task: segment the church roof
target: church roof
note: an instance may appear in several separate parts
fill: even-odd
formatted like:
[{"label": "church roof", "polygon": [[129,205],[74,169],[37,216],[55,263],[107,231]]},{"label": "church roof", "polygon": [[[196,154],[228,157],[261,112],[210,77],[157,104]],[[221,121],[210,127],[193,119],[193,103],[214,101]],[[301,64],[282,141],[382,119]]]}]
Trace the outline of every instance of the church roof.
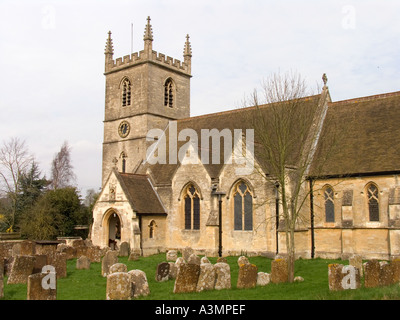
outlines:
[{"label": "church roof", "polygon": [[154,189],[149,179],[146,175],[137,174],[117,173],[117,175],[127,197],[138,214],[166,214],[166,211]]},{"label": "church roof", "polygon": [[[317,149],[315,154],[313,166],[310,174],[317,176],[364,175],[400,171],[400,91],[385,94],[329,103],[325,121]],[[321,171],[317,170],[317,163],[323,163]],[[329,144],[331,143],[337,144],[330,150]]]}]

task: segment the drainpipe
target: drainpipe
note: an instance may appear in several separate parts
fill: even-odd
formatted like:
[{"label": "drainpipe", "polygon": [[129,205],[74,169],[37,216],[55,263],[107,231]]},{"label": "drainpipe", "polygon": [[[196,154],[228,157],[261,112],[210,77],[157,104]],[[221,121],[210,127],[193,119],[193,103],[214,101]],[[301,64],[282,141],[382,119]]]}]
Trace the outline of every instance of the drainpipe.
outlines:
[{"label": "drainpipe", "polygon": [[315,247],[314,228],[314,213],[313,194],[313,182],[311,178],[309,178],[310,196],[310,217],[311,243],[311,257],[313,260],[315,253]]}]

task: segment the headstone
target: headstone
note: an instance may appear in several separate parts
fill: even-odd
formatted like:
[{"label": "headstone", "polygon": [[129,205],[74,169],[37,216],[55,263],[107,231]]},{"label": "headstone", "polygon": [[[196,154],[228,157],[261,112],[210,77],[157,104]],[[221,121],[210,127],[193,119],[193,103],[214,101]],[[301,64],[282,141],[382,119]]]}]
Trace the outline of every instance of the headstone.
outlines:
[{"label": "headstone", "polygon": [[124,257],[129,257],[130,253],[130,246],[128,242],[123,242],[120,244],[119,255],[119,256]]},{"label": "headstone", "polygon": [[177,273],[178,272],[178,268],[174,262],[168,262],[169,264],[169,279],[176,279]]},{"label": "headstone", "polygon": [[56,270],[57,276],[57,278],[62,278],[67,277],[67,257],[66,253],[61,253],[56,251],[46,256],[48,265],[54,266]]},{"label": "headstone", "polygon": [[112,265],[111,265],[109,269],[109,274],[120,272],[127,272],[127,266],[125,264],[121,263],[116,263]]},{"label": "headstone", "polygon": [[218,263],[222,262],[223,263],[227,263],[227,259],[224,257],[218,257],[217,262]]},{"label": "headstone", "polygon": [[135,261],[139,259],[141,255],[140,251],[138,250],[131,250],[128,260],[131,261]]},{"label": "headstone", "polygon": [[216,272],[214,267],[215,266],[210,263],[201,263],[200,266],[200,272],[197,284],[196,291],[199,292],[207,290],[213,290],[215,285],[216,276]]},{"label": "headstone", "polygon": [[35,255],[36,259],[34,269],[32,273],[34,274],[37,273],[41,273],[43,267],[48,264],[47,261],[47,255]]},{"label": "headstone", "polygon": [[81,256],[81,257],[77,259],[76,264],[76,269],[81,270],[90,270],[91,262],[89,258],[85,256]]},{"label": "headstone", "polygon": [[248,258],[244,256],[240,256],[238,259],[238,265],[239,267],[244,264],[249,264],[249,262]]},{"label": "headstone", "polygon": [[[27,300],[56,300],[57,296],[56,279],[56,274],[52,273],[36,273],[28,276],[27,293]],[[47,277],[51,277],[54,278],[50,281],[54,281],[54,285],[47,282]]]},{"label": "headstone", "polygon": [[131,276],[129,273],[121,272],[117,272],[107,275],[106,294],[106,300],[131,300],[134,296],[134,286],[131,280]]},{"label": "headstone", "polygon": [[334,291],[360,288],[360,276],[358,268],[351,265],[333,264],[328,265],[328,273],[329,289]]},{"label": "headstone", "polygon": [[131,275],[131,282],[133,283],[134,287],[134,298],[137,298],[141,296],[146,296],[150,294],[150,291],[146,275],[144,271],[138,270],[131,270],[127,273]]},{"label": "headstone", "polygon": [[178,257],[178,255],[177,250],[168,250],[166,254],[166,259],[167,261],[171,261],[175,262]]},{"label": "headstone", "polygon": [[271,262],[271,282],[274,283],[283,283],[288,281],[288,267],[287,260],[285,259],[276,259],[272,261]]},{"label": "headstone", "polygon": [[194,255],[194,250],[190,247],[184,247],[186,248],[182,249],[182,255],[183,259],[187,262],[189,258],[193,253]]},{"label": "headstone", "polygon": [[181,265],[186,263],[184,259],[182,258],[184,257],[178,257],[175,263],[175,265],[177,269],[177,274],[179,271],[179,269]]},{"label": "headstone", "polygon": [[195,264],[200,265],[200,261],[201,261],[200,257],[196,256],[198,255],[192,254],[191,254],[188,259],[187,261],[186,259],[187,263],[191,264]]},{"label": "headstone", "polygon": [[386,263],[380,266],[380,279],[379,277],[380,282],[380,286],[389,286],[394,283],[394,274],[393,265],[388,263]]},{"label": "headstone", "polygon": [[101,273],[103,277],[106,277],[109,273],[109,269],[113,264],[118,263],[118,259],[117,252],[118,251],[111,250],[107,251],[102,260],[102,269]]},{"label": "headstone", "polygon": [[363,274],[363,266],[362,257],[359,255],[355,255],[349,258],[349,265],[352,265],[358,268],[360,272],[360,275],[362,278]]},{"label": "headstone", "polygon": [[16,284],[20,283],[22,284],[26,284],[28,280],[28,276],[32,274],[34,269],[35,265],[36,258],[33,256],[29,256],[17,255],[14,259],[11,270],[10,275],[8,279],[7,284]]},{"label": "headstone", "polygon": [[67,245],[62,243],[57,246],[57,251],[61,253],[65,253],[67,258],[67,260],[73,259],[77,257],[77,252],[76,248]]},{"label": "headstone", "polygon": [[181,264],[175,281],[173,293],[180,293],[195,292],[196,290],[200,272],[200,265],[194,264],[188,264],[184,263],[186,264]]},{"label": "headstone", "polygon": [[262,272],[258,272],[257,277],[257,285],[260,286],[265,286],[269,284],[270,282],[270,274],[268,273]]},{"label": "headstone", "polygon": [[393,283],[399,283],[400,281],[400,259],[395,258],[391,263],[393,267]]},{"label": "headstone", "polygon": [[378,287],[380,283],[379,279],[380,277],[380,265],[378,260],[373,259],[368,261],[364,263],[364,286],[367,288]]},{"label": "headstone", "polygon": [[211,263],[209,259],[205,256],[200,259],[200,264]]},{"label": "headstone", "polygon": [[167,262],[163,262],[158,264],[156,272],[156,278],[155,276],[156,281],[161,282],[163,282],[169,280],[170,266],[171,265]]},{"label": "headstone", "polygon": [[245,264],[240,264],[237,283],[237,288],[241,289],[254,288],[255,288],[257,283],[257,279],[258,269],[256,265],[248,263],[243,263]]},{"label": "headstone", "polygon": [[222,262],[217,262],[214,266],[216,273],[215,289],[217,290],[226,289],[231,289],[231,279],[230,268],[229,264]]},{"label": "headstone", "polygon": [[101,259],[102,257],[105,253],[103,249],[102,249],[98,246],[89,246],[91,247],[87,247],[86,254],[86,255],[90,260],[92,262],[101,262]]}]

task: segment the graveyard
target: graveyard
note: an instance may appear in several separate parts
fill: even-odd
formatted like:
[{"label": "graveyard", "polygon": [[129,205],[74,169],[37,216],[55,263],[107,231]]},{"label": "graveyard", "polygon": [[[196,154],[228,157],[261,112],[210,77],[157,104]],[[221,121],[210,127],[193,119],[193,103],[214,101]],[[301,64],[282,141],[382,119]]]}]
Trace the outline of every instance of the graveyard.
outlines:
[{"label": "graveyard", "polygon": [[[75,246],[59,246],[55,253],[50,254],[51,244],[36,244],[35,252],[40,254],[27,255],[32,252],[32,244],[24,241],[15,247],[10,247],[12,257],[6,258],[0,268],[2,277],[0,285],[1,300],[38,300],[42,299],[57,300],[116,300],[120,299],[139,300],[327,300],[389,300],[400,299],[399,271],[399,261],[381,262],[374,260],[364,262],[362,267],[359,262],[357,276],[357,282],[344,289],[341,284],[348,276],[346,270],[350,267],[349,260],[307,259],[296,260],[295,270],[296,280],[292,283],[285,282],[285,258],[271,259],[259,256],[249,257],[232,256],[221,258],[196,255],[191,250],[187,253],[174,250],[146,257],[137,254],[111,250],[106,252],[86,245],[80,240]],[[54,265],[54,277],[55,287],[43,287],[43,278],[49,277],[52,273],[43,273],[39,267]],[[124,296],[122,288],[125,284],[128,295]],[[118,288],[116,296],[112,289],[113,285]],[[33,272],[34,265],[40,269]],[[23,270],[17,274],[16,269]]]}]

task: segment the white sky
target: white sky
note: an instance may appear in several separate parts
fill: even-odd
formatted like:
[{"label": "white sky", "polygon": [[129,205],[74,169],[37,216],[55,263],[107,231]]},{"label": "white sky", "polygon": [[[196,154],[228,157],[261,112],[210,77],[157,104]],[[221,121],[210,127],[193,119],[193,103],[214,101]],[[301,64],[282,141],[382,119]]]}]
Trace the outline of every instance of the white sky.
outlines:
[{"label": "white sky", "polygon": [[151,16],[154,37],[153,49],[183,61],[183,50],[186,34],[190,35],[192,47],[191,114],[198,115],[238,108],[243,97],[259,86],[262,79],[274,72],[296,71],[306,79],[311,87],[322,86],[321,74],[326,73],[332,99],[336,101],[400,90],[400,0],[323,1],[265,0],[203,0],[199,1],[167,0],[70,0],[66,1],[0,0],[0,142],[14,136],[23,138],[48,178],[52,159],[65,140],[72,146],[72,162],[83,197],[88,188],[100,188],[104,109],[104,49],[108,30],[112,31],[115,59],[131,52],[131,23],[133,23],[133,52],[142,51],[144,30],[147,16]]}]

